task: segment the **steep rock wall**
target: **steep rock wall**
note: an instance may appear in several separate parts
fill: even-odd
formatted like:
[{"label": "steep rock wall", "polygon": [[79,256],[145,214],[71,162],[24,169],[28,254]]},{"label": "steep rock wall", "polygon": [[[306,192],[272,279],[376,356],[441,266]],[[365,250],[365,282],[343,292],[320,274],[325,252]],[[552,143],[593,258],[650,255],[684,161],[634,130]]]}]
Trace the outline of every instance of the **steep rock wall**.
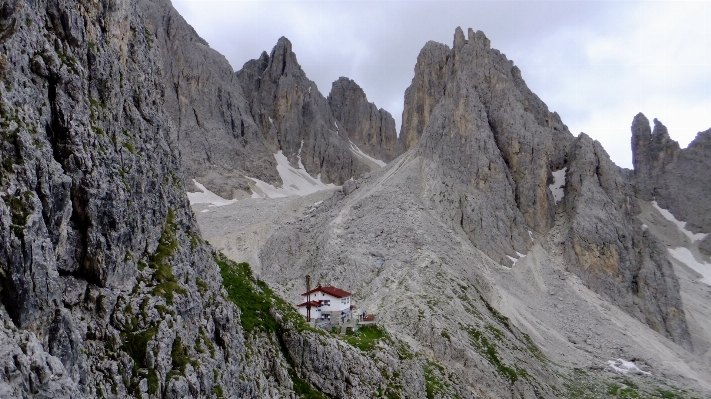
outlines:
[{"label": "steep rock wall", "polygon": [[331,113],[328,102],[318,90],[314,82],[308,79],[298,63],[289,40],[281,37],[269,55],[265,52],[257,59],[247,62],[237,74],[248,102],[253,118],[272,152],[283,151],[293,165],[297,165],[297,158],[301,160],[307,172],[313,176],[320,175],[325,183],[341,184],[352,177],[367,172],[370,168],[358,161],[357,157],[352,153],[347,138],[340,135],[336,120]]},{"label": "steep rock wall", "polygon": [[342,77],[333,82],[328,98],[330,108],[340,127],[344,129],[349,139],[368,155],[388,163],[399,155],[397,132],[395,126],[395,122],[391,114],[382,108],[378,109],[374,104],[369,102],[362,88],[355,81]]},{"label": "steep rock wall", "polygon": [[[699,133],[686,149],[681,149],[678,143],[670,138],[666,128],[659,120],[654,119],[654,130],[650,128],[649,120],[641,113],[635,116],[632,125],[632,149],[633,153],[635,190],[639,197],[648,201],[656,200],[660,207],[668,210],[680,220],[687,222],[686,228],[696,233],[711,233],[711,177],[708,172],[711,167],[711,129]],[[699,243],[699,249],[708,255],[711,255],[711,234],[710,234]]]}]

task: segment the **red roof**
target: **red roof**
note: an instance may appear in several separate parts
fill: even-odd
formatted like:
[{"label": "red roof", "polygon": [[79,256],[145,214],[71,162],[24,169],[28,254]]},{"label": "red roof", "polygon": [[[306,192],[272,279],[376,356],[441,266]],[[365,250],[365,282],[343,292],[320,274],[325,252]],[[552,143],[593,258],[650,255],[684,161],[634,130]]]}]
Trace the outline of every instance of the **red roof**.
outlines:
[{"label": "red roof", "polygon": [[319,286],[306,293],[301,294],[301,296],[305,296],[319,291],[328,294],[337,298],[342,298],[349,297],[353,294],[338,288],[330,286],[325,287]]},{"label": "red roof", "polygon": [[[317,307],[321,305],[322,301],[311,300],[310,303],[312,307]],[[304,302],[298,305],[296,306],[299,307],[306,306],[307,302]]]}]

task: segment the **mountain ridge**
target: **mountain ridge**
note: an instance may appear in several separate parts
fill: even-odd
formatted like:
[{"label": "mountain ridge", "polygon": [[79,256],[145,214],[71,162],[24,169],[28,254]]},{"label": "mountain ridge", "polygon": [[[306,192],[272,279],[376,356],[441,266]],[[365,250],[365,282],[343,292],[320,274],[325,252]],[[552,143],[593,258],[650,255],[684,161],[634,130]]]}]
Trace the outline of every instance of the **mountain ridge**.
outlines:
[{"label": "mountain ridge", "polygon": [[[647,137],[640,117],[632,131],[638,133],[640,169],[633,176],[613,164],[600,144],[583,134],[576,138],[525,85],[517,68],[479,32],[456,30],[452,47],[428,43],[420,54],[407,100],[407,140],[393,147],[391,120],[353,86],[330,99],[341,112],[336,119],[328,98],[313,90],[286,38],[238,72],[204,42],[166,0],[122,0],[100,3],[3,0],[0,15],[0,68],[0,116],[2,168],[0,174],[0,395],[14,397],[325,397],[506,397],[617,396],[617,389],[651,397],[702,395],[711,391],[705,321],[711,317],[697,299],[704,293],[680,260],[671,261],[663,243],[696,252],[696,245],[658,219],[667,217],[644,199],[650,187],[665,187],[665,173],[655,171],[655,151],[641,151]],[[192,178],[228,198],[247,194],[256,178],[278,186],[275,152],[291,163],[342,186],[321,202],[309,203],[311,197],[278,199],[290,217],[277,222],[256,247],[259,251],[258,276],[249,265],[230,261],[201,238],[202,220],[215,213],[206,206],[191,207],[185,192]],[[305,273],[319,283],[333,283],[353,291],[360,306],[380,313],[379,336],[366,345],[355,335],[339,336],[308,326],[286,299],[299,292]],[[272,212],[272,198],[241,198],[218,209],[243,206],[246,213]],[[365,163],[354,148],[397,157],[381,169]],[[665,142],[677,156],[667,165],[691,171],[684,154]],[[694,168],[706,149],[704,133],[689,158]],[[629,362],[642,371],[619,378],[615,371]]]}]

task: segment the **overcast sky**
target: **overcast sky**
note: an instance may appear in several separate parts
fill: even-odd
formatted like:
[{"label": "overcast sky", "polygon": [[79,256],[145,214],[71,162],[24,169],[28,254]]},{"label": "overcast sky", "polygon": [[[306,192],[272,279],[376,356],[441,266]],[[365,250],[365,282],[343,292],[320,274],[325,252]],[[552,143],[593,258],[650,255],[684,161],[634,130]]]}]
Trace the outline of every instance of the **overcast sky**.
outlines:
[{"label": "overcast sky", "polygon": [[656,117],[669,128],[670,135],[684,147],[701,131],[711,128],[711,2],[567,1],[321,1],[173,0],[175,7],[211,46],[225,55],[235,70],[264,51],[270,52],[280,36],[290,38],[299,62],[309,78],[315,82],[323,95],[327,97],[332,82],[342,75],[352,78],[364,89],[370,101],[391,112],[400,127],[404,93],[411,81],[418,53],[429,39],[452,46],[454,28],[481,30],[490,38],[492,47],[501,51],[519,67],[529,87],[554,111],[558,112],[573,134],[584,132],[601,142],[618,165],[631,168],[630,125],[635,113],[642,112],[651,120]]}]

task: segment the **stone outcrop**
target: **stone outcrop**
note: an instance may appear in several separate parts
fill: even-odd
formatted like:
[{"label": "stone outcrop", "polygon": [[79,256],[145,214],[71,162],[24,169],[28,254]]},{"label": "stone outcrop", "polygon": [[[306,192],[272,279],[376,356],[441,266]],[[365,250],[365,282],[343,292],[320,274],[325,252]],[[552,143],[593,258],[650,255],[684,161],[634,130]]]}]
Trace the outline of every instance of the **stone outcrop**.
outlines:
[{"label": "stone outcrop", "polygon": [[272,152],[282,151],[293,165],[297,165],[300,159],[308,173],[314,176],[320,175],[324,182],[340,185],[352,177],[360,175],[370,170],[353,153],[346,137],[340,135],[337,123],[330,110],[328,102],[318,90],[314,82],[308,79],[298,63],[289,40],[281,37],[269,55],[265,52],[257,59],[248,61],[237,74],[251,111],[252,116]]},{"label": "stone outcrop", "polygon": [[679,283],[669,262],[665,248],[632,217],[640,212],[632,187],[622,170],[613,163],[600,144],[583,133],[577,139],[568,156],[569,166],[566,175],[566,196],[564,200],[566,228],[565,241],[566,254],[570,267],[591,289],[608,297],[614,303],[651,327],[683,346],[690,348],[690,338],[679,290]]},{"label": "stone outcrop", "polygon": [[398,139],[394,120],[391,114],[382,108],[378,109],[373,103],[369,102],[362,88],[355,81],[342,77],[333,82],[328,98],[331,111],[338,122],[339,127],[358,148],[370,156],[388,163],[399,155]]},{"label": "stone outcrop", "polygon": [[[654,118],[654,130],[651,129],[648,119],[641,113],[635,116],[632,125],[632,143],[635,193],[641,198],[648,201],[656,200],[659,206],[670,211],[677,219],[687,222],[686,229],[696,233],[711,233],[711,174],[707,173],[711,167],[711,129],[699,133],[686,149],[681,149],[678,143],[670,138],[666,127],[658,120]],[[711,234],[699,243],[699,250],[711,256]]]},{"label": "stone outcrop", "polygon": [[[432,192],[443,197],[435,201],[467,232],[478,247],[483,248],[497,261],[507,263],[506,256],[515,256],[515,251],[524,252],[530,241],[527,230],[544,233],[552,226],[555,204],[548,186],[551,173],[565,166],[565,153],[573,138],[556,114],[549,112],[544,104],[527,89],[517,68],[500,53],[490,48],[488,39],[480,32],[469,31],[469,39],[465,39],[460,28],[455,35],[454,49],[428,42],[419,57],[415,78],[407,93],[414,93],[425,87],[431,88],[417,95],[406,95],[405,115],[411,115],[414,122],[403,122],[403,133],[421,130],[418,153],[432,162],[426,164],[432,175]],[[444,185],[454,182],[453,190]],[[408,143],[407,135],[403,140]]]},{"label": "stone outcrop", "polygon": [[402,149],[406,151],[416,146],[419,141],[423,131],[429,120],[430,115],[435,105],[435,99],[444,94],[444,87],[448,70],[446,65],[451,54],[449,47],[441,43],[429,41],[419,53],[415,67],[415,75],[411,84],[406,90],[404,102],[410,106],[403,108],[402,123],[399,137]]},{"label": "stone outcrop", "polygon": [[[208,48],[165,1],[120,0],[109,3],[66,1],[4,1],[0,7],[1,78],[0,93],[0,321],[0,396],[73,398],[90,397],[290,397],[304,390],[332,389],[338,382],[309,375],[314,359],[293,360],[281,343],[286,335],[303,347],[315,338],[277,314],[263,315],[272,328],[248,329],[236,299],[225,291],[222,275],[233,268],[218,257],[201,238],[185,193],[184,165],[194,161],[181,159],[182,138],[216,133],[200,151],[211,153],[222,135],[236,135],[238,119],[246,122],[244,140],[261,136],[242,111],[239,88],[220,87],[218,83],[232,75],[221,57]],[[367,361],[357,348],[342,345],[332,337],[318,337],[329,346],[328,356],[352,359],[355,365]],[[273,310],[278,301],[255,281],[239,279],[245,290],[254,290],[257,304]],[[388,380],[380,373],[368,379],[376,386],[385,386]],[[251,146],[229,148],[224,156],[236,157]],[[205,81],[189,73],[192,68],[210,77]],[[200,106],[194,104],[203,93],[209,98]],[[356,396],[343,387],[341,397]],[[214,62],[201,69],[197,64]],[[241,185],[238,177],[230,184]]]}]

